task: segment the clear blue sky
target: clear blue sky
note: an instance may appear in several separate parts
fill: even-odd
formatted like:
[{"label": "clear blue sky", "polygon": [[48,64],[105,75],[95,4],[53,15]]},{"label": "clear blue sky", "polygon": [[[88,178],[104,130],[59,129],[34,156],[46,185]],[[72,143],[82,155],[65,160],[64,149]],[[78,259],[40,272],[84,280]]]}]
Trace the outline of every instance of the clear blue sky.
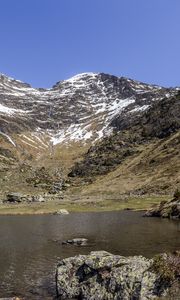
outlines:
[{"label": "clear blue sky", "polygon": [[180,86],[180,0],[15,0],[0,0],[0,72],[32,84],[35,87],[51,87],[55,82],[65,79],[82,72],[103,72],[166,86]]}]

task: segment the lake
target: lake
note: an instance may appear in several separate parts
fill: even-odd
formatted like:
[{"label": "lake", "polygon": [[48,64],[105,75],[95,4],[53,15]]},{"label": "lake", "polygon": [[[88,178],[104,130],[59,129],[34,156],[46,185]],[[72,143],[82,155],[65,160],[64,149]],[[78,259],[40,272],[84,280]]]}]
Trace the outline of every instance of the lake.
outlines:
[{"label": "lake", "polygon": [[[45,215],[23,216],[0,216],[0,297],[9,297],[14,296],[25,297],[25,299],[52,299],[55,295],[55,269],[57,264],[60,259],[80,254],[87,254],[91,251],[96,250],[105,250],[112,253],[125,256],[136,255],[143,255],[147,257],[151,257],[155,254],[180,249],[180,222],[171,220],[155,218],[142,218],[142,212],[123,211],[117,212],[79,213],[72,213],[68,215]],[[87,246],[81,247],[69,245],[62,245],[62,241],[78,237],[83,237],[88,238],[89,242]]]}]

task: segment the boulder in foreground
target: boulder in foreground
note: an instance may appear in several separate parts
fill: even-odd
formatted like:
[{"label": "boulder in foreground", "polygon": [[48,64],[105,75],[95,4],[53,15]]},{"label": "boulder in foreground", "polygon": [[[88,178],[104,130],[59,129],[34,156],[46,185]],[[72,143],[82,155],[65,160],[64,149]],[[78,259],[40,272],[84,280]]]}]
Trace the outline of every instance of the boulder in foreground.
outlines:
[{"label": "boulder in foreground", "polygon": [[130,300],[128,299],[140,300],[157,299],[162,296],[166,296],[175,283],[178,287],[178,292],[176,289],[176,296],[180,291],[179,287],[180,267],[180,255],[178,252],[174,254],[165,254],[159,255],[152,259],[148,259],[141,256],[125,257],[111,254],[104,251],[100,251],[98,252],[92,252],[88,255],[81,255],[65,259],[62,260],[58,265],[56,275],[56,279],[57,295],[58,299],[73,299],[100,300]]}]

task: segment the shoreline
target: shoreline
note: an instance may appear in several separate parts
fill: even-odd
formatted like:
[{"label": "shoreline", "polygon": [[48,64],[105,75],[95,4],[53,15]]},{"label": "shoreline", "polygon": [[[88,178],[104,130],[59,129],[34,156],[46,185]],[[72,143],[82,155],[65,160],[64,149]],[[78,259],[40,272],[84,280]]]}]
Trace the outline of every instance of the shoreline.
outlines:
[{"label": "shoreline", "polygon": [[87,212],[120,211],[124,210],[143,211],[147,210],[155,206],[164,200],[169,200],[169,195],[167,196],[131,197],[123,199],[104,199],[98,200],[93,197],[89,196],[88,199],[80,200],[82,199],[76,200],[69,199],[63,200],[49,200],[45,202],[22,203],[6,204],[0,204],[0,216],[7,215],[35,215],[50,214],[54,214],[62,209],[66,209],[69,213],[78,212]]}]

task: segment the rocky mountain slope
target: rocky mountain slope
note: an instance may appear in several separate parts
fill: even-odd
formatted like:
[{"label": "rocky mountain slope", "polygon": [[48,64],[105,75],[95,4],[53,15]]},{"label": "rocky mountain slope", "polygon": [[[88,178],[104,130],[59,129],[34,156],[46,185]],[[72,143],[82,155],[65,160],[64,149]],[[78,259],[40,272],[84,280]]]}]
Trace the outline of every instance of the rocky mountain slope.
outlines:
[{"label": "rocky mountain slope", "polygon": [[[75,160],[81,160],[84,152],[91,146],[85,159],[89,156],[94,156],[95,164],[99,166],[97,170],[90,175],[105,174],[119,166],[124,159],[139,152],[137,145],[142,144],[142,140],[148,140],[152,138],[165,138],[170,136],[178,130],[178,118],[179,98],[176,98],[179,88],[165,88],[154,85],[150,85],[122,77],[118,77],[101,73],[83,73],[66,80],[58,82],[50,89],[35,89],[27,84],[0,74],[0,183],[1,187],[7,189],[10,183],[15,186],[21,181],[23,185],[31,181],[32,177],[36,175],[42,167],[48,168],[47,177],[60,178],[56,174],[72,166]],[[85,175],[95,169],[89,166]],[[162,119],[161,124],[158,132],[158,118]],[[75,175],[77,167],[75,166],[70,173]],[[171,115],[169,124],[168,118],[167,111]],[[125,136],[127,131],[131,138]],[[107,150],[110,154],[106,160]],[[96,152],[105,154],[99,156]],[[106,163],[102,162],[104,156]]]},{"label": "rocky mountain slope", "polygon": [[[123,175],[128,174],[129,179],[133,177],[134,185],[128,183],[128,177],[126,181],[129,188],[129,192],[133,192],[137,191],[139,193],[165,191],[167,190],[172,191],[180,184],[180,137],[179,133],[180,123],[180,92],[176,95],[156,102],[146,111],[142,114],[140,118],[130,118],[124,125],[120,116],[114,118],[113,123],[116,128],[116,132],[110,136],[105,138],[90,148],[84,156],[82,161],[76,163],[69,174],[69,177],[76,178],[81,178],[87,182],[93,182],[95,178],[99,176],[101,191],[106,190],[109,182],[113,185],[113,177],[115,173],[116,182],[123,182]],[[107,177],[101,176],[110,173]],[[124,171],[121,167],[126,166]],[[122,192],[123,186],[120,187]]]},{"label": "rocky mountain slope", "polygon": [[[116,116],[121,114],[121,122],[127,120],[127,115],[135,118],[148,108],[153,102],[176,93],[176,89],[169,89],[145,84],[121,77],[121,78],[105,74],[86,73],[74,76],[70,79],[59,82],[51,89],[47,90],[43,89],[33,89],[27,84],[14,80],[3,75],[0,76],[0,126],[2,134],[8,134],[10,142],[15,146],[16,142],[12,140],[11,136],[15,133],[19,135],[24,144],[28,143],[32,146],[36,144],[42,147],[45,147],[43,139],[41,141],[41,135],[47,134],[48,140],[55,144],[65,142],[69,142],[69,140],[83,140],[101,138],[106,132],[110,131],[112,119]],[[32,134],[30,139],[24,133],[28,131]]]},{"label": "rocky mountain slope", "polygon": [[137,152],[136,150],[140,144],[147,144],[154,138],[162,139],[170,136],[178,131],[180,127],[180,92],[176,96],[161,100],[153,105],[145,112],[141,116],[141,118],[131,119],[127,120],[125,126],[124,124],[121,128],[122,120],[119,115],[113,122],[116,126],[116,132],[110,136],[106,137],[98,143],[90,148],[84,157],[84,160],[76,165],[69,175],[70,176],[74,176],[78,175],[81,176],[91,174],[93,171],[98,174],[103,174],[114,168],[117,165],[121,163],[123,159]]}]

